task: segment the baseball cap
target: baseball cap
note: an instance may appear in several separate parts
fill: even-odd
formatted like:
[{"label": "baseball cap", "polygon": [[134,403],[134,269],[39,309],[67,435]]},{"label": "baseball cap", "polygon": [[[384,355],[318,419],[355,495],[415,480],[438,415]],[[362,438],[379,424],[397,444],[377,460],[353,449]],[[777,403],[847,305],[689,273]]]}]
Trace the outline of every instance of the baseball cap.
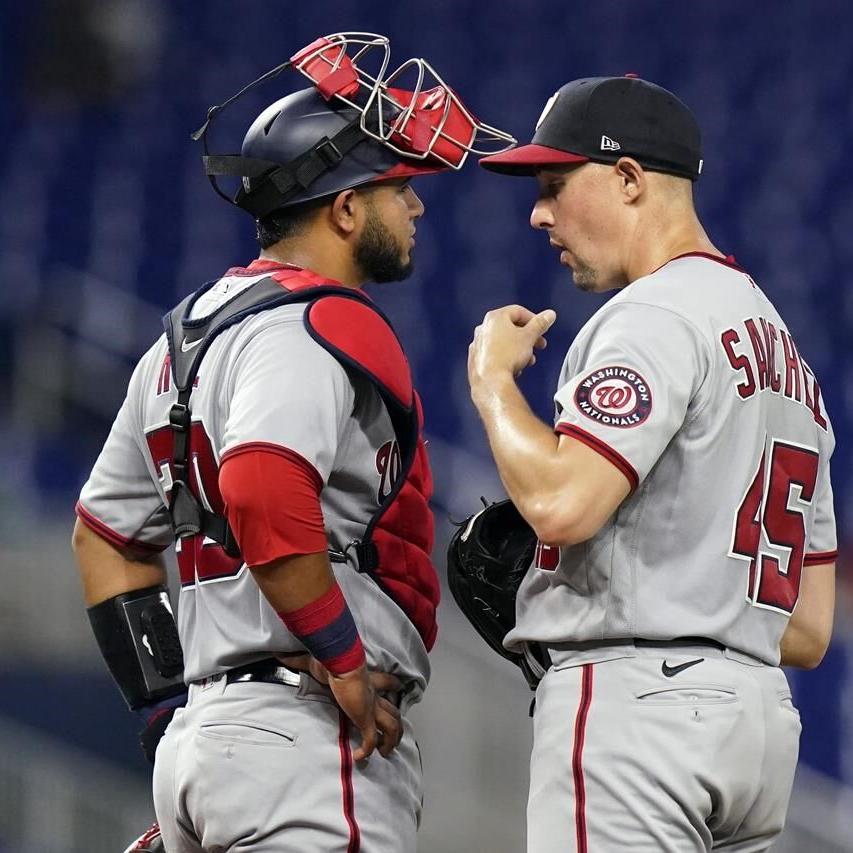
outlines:
[{"label": "baseball cap", "polygon": [[602,77],[578,79],[565,84],[548,100],[540,117],[531,143],[480,159],[480,164],[488,170],[509,175],[534,175],[537,167],[586,162],[614,163],[622,156],[634,157],[644,168],[697,180],[702,168],[700,131],[694,116],[687,106],[668,90],[633,75],[621,77]]}]

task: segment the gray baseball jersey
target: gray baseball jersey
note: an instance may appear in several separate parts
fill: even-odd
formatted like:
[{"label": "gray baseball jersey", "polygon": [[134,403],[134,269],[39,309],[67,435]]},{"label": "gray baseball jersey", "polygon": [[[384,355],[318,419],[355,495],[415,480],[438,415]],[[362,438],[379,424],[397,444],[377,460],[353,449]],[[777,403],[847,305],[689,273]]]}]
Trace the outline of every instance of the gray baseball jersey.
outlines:
[{"label": "gray baseball jersey", "polygon": [[779,641],[797,600],[802,565],[832,562],[837,552],[829,464],[835,441],[817,381],[777,311],[752,279],[732,262],[696,254],[679,257],[618,293],[588,321],[568,351],[556,395],[556,430],[585,443],[616,465],[629,481],[632,491],[608,523],[590,541],[560,549],[542,546],[518,593],[516,628],[505,638],[508,648],[526,639],[551,645],[623,638],[669,639],[703,636],[772,664],[779,663]]},{"label": "gray baseball jersey", "polygon": [[716,850],[764,851],[782,832],[796,765],[800,725],[784,673],[778,668],[780,639],[797,599],[803,564],[832,562],[836,548],[829,466],[834,440],[818,384],[779,315],[754,281],[731,261],[690,254],[676,259],[618,293],[583,327],[566,357],[556,395],[555,429],[586,444],[612,462],[626,477],[632,490],[609,522],[590,541],[563,549],[541,546],[518,594],[517,625],[504,642],[539,640],[550,646],[554,664],[538,686],[528,809],[528,853],[592,850],[681,853]]},{"label": "gray baseball jersey", "polygon": [[[388,493],[399,465],[399,452],[388,413],[374,386],[349,374],[336,359],[310,337],[302,324],[303,303],[264,311],[221,333],[203,359],[192,398],[193,434],[192,474],[209,509],[221,501],[216,476],[223,455],[254,444],[277,447],[310,463],[322,479],[321,505],[330,549],[342,553],[349,542],[362,536],[365,524]],[[109,540],[159,551],[172,544],[173,534],[165,503],[173,441],[167,415],[178,394],[172,384],[165,335],[143,356],[131,379],[127,396],[81,496],[78,511],[82,519]],[[230,559],[214,541],[205,540],[177,555],[182,583],[177,620],[185,657],[185,680],[194,681],[270,654],[303,650],[265,599],[242,561]],[[409,683],[416,699],[430,676],[427,653],[419,634],[400,608],[370,578],[354,570],[353,564],[334,564],[335,572],[359,629],[371,668],[395,673]],[[194,305],[193,318],[203,317],[269,272],[233,269]]]}]

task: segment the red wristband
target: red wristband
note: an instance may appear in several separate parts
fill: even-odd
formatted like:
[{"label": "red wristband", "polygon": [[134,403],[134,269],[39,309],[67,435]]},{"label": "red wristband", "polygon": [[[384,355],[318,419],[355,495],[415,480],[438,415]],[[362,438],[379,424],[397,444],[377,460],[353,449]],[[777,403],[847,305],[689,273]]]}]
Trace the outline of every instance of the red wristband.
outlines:
[{"label": "red wristband", "polygon": [[365,653],[351,612],[338,584],[334,582],[327,592],[314,601],[294,611],[282,612],[278,614],[289,631],[305,646],[309,653],[325,666],[332,674],[339,675],[355,669],[365,662]]}]

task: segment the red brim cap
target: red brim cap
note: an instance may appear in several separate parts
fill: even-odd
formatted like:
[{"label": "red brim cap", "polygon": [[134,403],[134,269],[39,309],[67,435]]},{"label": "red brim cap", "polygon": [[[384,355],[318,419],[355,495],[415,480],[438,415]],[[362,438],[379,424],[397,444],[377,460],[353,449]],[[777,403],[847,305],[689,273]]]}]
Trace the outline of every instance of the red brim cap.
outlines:
[{"label": "red brim cap", "polygon": [[545,166],[588,162],[590,157],[536,144],[527,144],[502,153],[484,157],[479,160],[479,164],[488,170],[501,174],[531,176],[535,174],[537,169]]}]

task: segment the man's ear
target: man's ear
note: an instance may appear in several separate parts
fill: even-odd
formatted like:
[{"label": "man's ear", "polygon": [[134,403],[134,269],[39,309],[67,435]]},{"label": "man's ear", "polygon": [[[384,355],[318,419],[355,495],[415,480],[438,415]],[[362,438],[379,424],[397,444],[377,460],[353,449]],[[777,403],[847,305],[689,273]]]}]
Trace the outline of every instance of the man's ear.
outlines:
[{"label": "man's ear", "polygon": [[635,203],[646,191],[647,179],[644,169],[637,161],[630,157],[622,157],[614,164],[614,168],[619,178],[619,184],[624,203],[629,204]]},{"label": "man's ear", "polygon": [[353,189],[347,189],[337,194],[330,208],[330,215],[333,225],[345,235],[351,234],[357,226],[359,202],[357,192]]}]

